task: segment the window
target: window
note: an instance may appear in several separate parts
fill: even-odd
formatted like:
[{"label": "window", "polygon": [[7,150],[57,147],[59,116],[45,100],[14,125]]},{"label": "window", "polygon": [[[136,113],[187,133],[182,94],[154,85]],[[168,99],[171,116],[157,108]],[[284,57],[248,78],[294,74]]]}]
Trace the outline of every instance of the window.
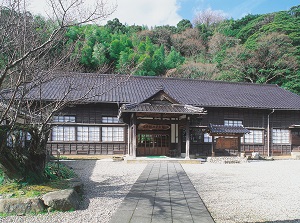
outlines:
[{"label": "window", "polygon": [[75,116],[53,116],[53,122],[65,122],[63,123],[68,122],[75,123]]},{"label": "window", "polygon": [[122,127],[102,127],[102,141],[105,142],[117,142],[124,141],[124,128]]},{"label": "window", "polygon": [[52,129],[52,141],[75,141],[75,127],[63,126],[54,126]]},{"label": "window", "polygon": [[[202,138],[203,134],[202,129],[198,128],[190,128],[190,133],[189,131],[190,137],[190,142],[196,143],[200,143],[202,142]],[[186,142],[186,129],[183,129],[182,132],[182,142]]]},{"label": "window", "polygon": [[102,123],[119,123],[119,119],[116,117],[102,117]]},{"label": "window", "polygon": [[272,142],[275,144],[286,144],[290,143],[289,130],[283,129],[273,129],[272,136]]},{"label": "window", "polygon": [[153,139],[152,135],[148,134],[139,134],[138,137],[138,147],[153,147]]},{"label": "window", "polygon": [[77,140],[80,141],[89,141],[91,142],[100,141],[100,127],[88,126],[79,126],[81,127],[77,127]]},{"label": "window", "polygon": [[250,130],[250,133],[249,134],[245,134],[244,136],[244,140],[243,140],[245,144],[249,143],[250,144],[262,144],[263,142],[263,130]]},{"label": "window", "polygon": [[224,125],[227,126],[242,126],[243,125],[243,121],[241,120],[224,120]]},{"label": "window", "polygon": [[193,128],[191,129],[190,130],[190,138],[191,142],[201,142],[202,138],[202,129]]},{"label": "window", "polygon": [[212,135],[211,137],[208,133],[204,133],[204,142],[207,143],[211,143],[212,141]]},{"label": "window", "polygon": [[169,147],[169,141],[170,143],[169,135],[165,134],[138,134],[138,147],[152,148],[159,147]]}]

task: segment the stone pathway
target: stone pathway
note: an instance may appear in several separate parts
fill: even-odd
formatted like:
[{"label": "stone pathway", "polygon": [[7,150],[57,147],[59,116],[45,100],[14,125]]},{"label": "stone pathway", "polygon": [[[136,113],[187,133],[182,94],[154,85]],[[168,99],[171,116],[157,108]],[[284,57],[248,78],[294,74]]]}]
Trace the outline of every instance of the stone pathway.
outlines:
[{"label": "stone pathway", "polygon": [[187,223],[191,222],[208,223],[214,223],[214,221],[184,170],[180,163],[149,163],[136,182],[132,187],[130,191],[113,216],[110,223],[169,223],[167,222],[178,223],[182,222]]}]

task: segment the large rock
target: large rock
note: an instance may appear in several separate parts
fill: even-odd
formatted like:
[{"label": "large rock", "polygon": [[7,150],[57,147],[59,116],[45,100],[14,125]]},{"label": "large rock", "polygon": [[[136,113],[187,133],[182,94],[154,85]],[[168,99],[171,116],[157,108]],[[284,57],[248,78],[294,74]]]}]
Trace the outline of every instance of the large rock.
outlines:
[{"label": "large rock", "polygon": [[252,152],[251,157],[251,159],[255,160],[259,160],[260,158],[260,156],[258,152]]},{"label": "large rock", "polygon": [[8,198],[6,199],[0,199],[0,213],[5,213],[23,215],[29,213],[38,213],[44,211],[45,207],[42,201],[38,198]]},{"label": "large rock", "polygon": [[69,182],[69,186],[75,190],[79,195],[83,195],[83,185],[82,181],[78,178],[74,178],[66,180]]},{"label": "large rock", "polygon": [[66,189],[64,190],[57,191],[53,192],[50,192],[44,195],[43,194],[42,201],[43,199],[45,205],[50,207],[51,209],[61,211],[65,211],[74,210],[78,209],[80,201],[80,198],[77,192],[73,189]]}]

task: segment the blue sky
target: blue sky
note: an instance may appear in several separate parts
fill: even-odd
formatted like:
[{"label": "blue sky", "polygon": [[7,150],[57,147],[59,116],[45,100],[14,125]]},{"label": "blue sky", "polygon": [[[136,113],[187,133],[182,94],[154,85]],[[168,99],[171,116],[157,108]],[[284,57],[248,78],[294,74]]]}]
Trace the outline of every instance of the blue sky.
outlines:
[{"label": "blue sky", "polygon": [[[106,20],[99,24],[105,24],[109,20],[117,18],[124,24],[133,25],[133,24],[140,25],[147,25],[148,27],[160,25],[175,25],[182,19],[188,19],[192,21],[196,12],[208,9],[221,11],[229,18],[239,19],[248,14],[261,14],[284,10],[288,10],[293,6],[300,5],[300,0],[107,0],[110,4],[117,3],[117,10]],[[49,10],[46,3],[47,0],[28,0],[28,10],[32,11],[35,14],[40,14],[45,15]],[[93,4],[94,0],[83,0],[85,5]]]},{"label": "blue sky", "polygon": [[220,10],[224,12],[229,18],[239,19],[248,14],[262,14],[280,11],[285,10],[289,10],[293,6],[300,5],[300,0],[244,0],[246,1],[240,0],[180,0],[179,5],[180,7],[178,13],[181,17],[192,20],[194,15],[195,11],[200,11],[209,8],[213,10]]}]

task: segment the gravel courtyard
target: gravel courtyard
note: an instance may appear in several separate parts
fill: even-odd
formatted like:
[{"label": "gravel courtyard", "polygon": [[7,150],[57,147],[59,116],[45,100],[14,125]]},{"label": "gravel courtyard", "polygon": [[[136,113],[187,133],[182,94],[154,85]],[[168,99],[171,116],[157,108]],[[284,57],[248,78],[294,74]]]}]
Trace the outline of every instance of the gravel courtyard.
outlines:
[{"label": "gravel courtyard", "polygon": [[[300,161],[294,160],[283,160],[279,161],[260,161],[241,164],[184,164],[182,165],[204,202],[213,217],[217,223],[250,222],[282,222],[287,223],[300,222]],[[104,223],[109,222],[112,214],[117,208],[133,184],[146,166],[146,164],[127,164],[123,162],[108,162],[91,160],[87,161],[67,161],[68,165],[71,165],[85,183],[85,195],[81,209],[73,212],[43,214],[34,216],[13,216],[4,218],[0,218],[0,222],[40,223],[41,222],[70,222],[74,223],[85,222],[97,222]]]},{"label": "gravel courtyard", "polygon": [[250,222],[283,222],[287,223],[300,222],[300,161],[296,160],[278,160],[276,161],[260,161],[241,164],[211,164],[207,163],[199,166],[188,164],[182,165],[200,195],[215,221],[219,223]]}]

